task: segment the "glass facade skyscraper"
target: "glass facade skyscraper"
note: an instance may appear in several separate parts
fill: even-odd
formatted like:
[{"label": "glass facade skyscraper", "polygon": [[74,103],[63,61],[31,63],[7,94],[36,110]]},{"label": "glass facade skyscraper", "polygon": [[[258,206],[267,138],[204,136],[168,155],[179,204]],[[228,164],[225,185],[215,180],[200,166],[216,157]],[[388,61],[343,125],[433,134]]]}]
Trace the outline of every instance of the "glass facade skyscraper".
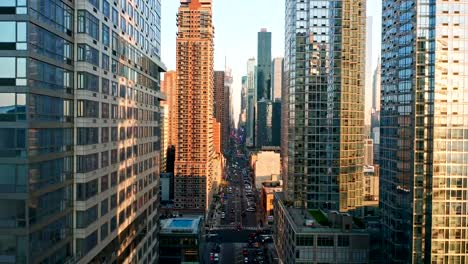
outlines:
[{"label": "glass facade skyscraper", "polygon": [[254,147],[255,135],[255,117],[256,93],[256,77],[257,77],[256,73],[255,58],[250,58],[247,62],[247,106],[246,139],[246,145],[250,147]]},{"label": "glass facade skyscraper", "polygon": [[468,259],[468,235],[466,231],[468,198],[467,199],[468,122],[466,60],[468,53],[466,38],[468,30],[468,7],[466,1],[421,0],[399,1],[384,0],[383,4],[382,21],[382,76],[380,161],[381,165],[380,204],[383,220],[384,253],[388,263],[466,263]]},{"label": "glass facade skyscraper", "polygon": [[257,82],[256,86],[257,92],[256,96],[258,102],[263,98],[271,101],[272,96],[271,91],[271,64],[272,60],[271,51],[271,41],[272,33],[267,31],[266,29],[262,29],[258,33],[257,60]]},{"label": "glass facade skyscraper", "polygon": [[288,127],[288,154],[282,161],[287,163],[287,171],[284,175],[286,198],[299,207],[332,209],[345,212],[359,208],[362,203],[364,100],[363,92],[364,88],[365,28],[365,0],[325,1],[286,0],[285,56],[285,78],[288,95],[289,122]]},{"label": "glass facade skyscraper", "polygon": [[160,0],[136,1],[79,0],[73,1],[49,0],[0,0],[0,137],[0,261],[8,263],[100,263],[123,262],[154,263],[158,257],[157,251],[159,158],[159,102],[163,97],[159,90],[159,75],[163,68],[160,58]]}]

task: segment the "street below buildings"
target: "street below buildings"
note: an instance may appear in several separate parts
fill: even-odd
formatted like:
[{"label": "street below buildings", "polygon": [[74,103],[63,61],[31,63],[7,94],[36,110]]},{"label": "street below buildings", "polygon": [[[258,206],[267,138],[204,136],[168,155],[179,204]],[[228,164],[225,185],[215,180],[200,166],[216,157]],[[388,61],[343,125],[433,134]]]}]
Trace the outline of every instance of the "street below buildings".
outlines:
[{"label": "street below buildings", "polygon": [[206,241],[203,252],[204,263],[220,263],[224,264],[239,263],[277,263],[272,260],[276,257],[270,253],[275,250],[266,250],[272,247],[271,236],[261,227],[259,211],[260,207],[259,195],[255,188],[255,184],[250,174],[248,157],[241,145],[233,143],[232,151],[227,155],[226,175],[224,183],[220,191],[220,198],[215,208],[217,208],[213,215],[215,219],[209,221],[216,224],[210,226],[211,228],[207,230]]}]

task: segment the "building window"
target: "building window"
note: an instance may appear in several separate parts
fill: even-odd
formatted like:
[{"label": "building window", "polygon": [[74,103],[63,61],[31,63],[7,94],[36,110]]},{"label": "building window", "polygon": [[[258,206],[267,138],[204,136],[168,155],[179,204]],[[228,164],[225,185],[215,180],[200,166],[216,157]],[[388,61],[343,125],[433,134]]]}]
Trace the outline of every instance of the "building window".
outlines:
[{"label": "building window", "polygon": [[[62,68],[56,66],[32,59],[30,59],[28,66],[28,86],[35,87],[43,89],[64,90],[68,93],[72,93],[73,81],[73,73]],[[26,84],[26,80],[24,80],[24,85]],[[0,73],[2,68],[0,65]]]},{"label": "building window", "polygon": [[317,246],[326,247],[333,247],[334,245],[334,237],[332,236],[318,236],[317,239]]},{"label": "building window", "polygon": [[108,166],[109,164],[109,151],[103,151],[105,152],[101,152],[101,167],[104,168]]},{"label": "building window", "polygon": [[77,172],[80,173],[85,173],[96,170],[99,168],[99,162],[98,158],[100,154],[96,153],[95,154],[83,155],[78,155],[77,158]]},{"label": "building window", "polygon": [[77,116],[79,117],[98,118],[99,116],[99,103],[94,101],[86,100],[78,100],[77,103]]},{"label": "building window", "polygon": [[[106,191],[109,187],[109,175],[106,175],[102,176],[100,180],[101,188],[100,188],[102,193],[103,192]],[[104,152],[102,152],[103,157],[104,156],[108,156],[108,151]]]},{"label": "building window", "polygon": [[107,27],[103,22],[102,24],[102,41],[104,45],[105,46],[109,47],[110,45],[110,33],[108,25]]},{"label": "building window", "polygon": [[101,114],[102,118],[106,119],[109,118],[109,104],[107,103],[101,103]]},{"label": "building window", "polygon": [[110,231],[112,232],[116,229],[117,225],[117,220],[116,216],[115,216],[111,218],[110,225]]},{"label": "building window", "polygon": [[101,217],[102,217],[107,214],[108,210],[108,199],[104,199],[106,200],[101,201],[101,211],[100,213]]},{"label": "building window", "polygon": [[95,92],[99,92],[99,77],[93,74],[85,72],[78,72],[77,77],[78,78],[77,89],[80,89],[87,90]]},{"label": "building window", "polygon": [[117,185],[117,172],[112,172],[111,175],[111,187],[113,187]]},{"label": "building window", "polygon": [[106,71],[109,71],[109,56],[103,53],[102,56],[102,69]]},{"label": "building window", "polygon": [[101,81],[102,86],[101,90],[103,94],[108,95],[110,90],[109,85],[110,87],[110,81],[108,79],[104,78],[102,78],[102,83]]},{"label": "building window", "polygon": [[97,220],[98,214],[98,206],[96,205],[92,207],[85,211],[77,211],[76,218],[76,222],[77,228],[86,228]]},{"label": "building window", "polygon": [[16,85],[21,86],[26,85],[26,58],[12,57],[0,57],[0,86],[14,86]]},{"label": "building window", "polygon": [[90,46],[86,44],[78,44],[78,61],[83,61],[87,62],[96,66],[99,66],[99,54],[98,50],[93,48]]},{"label": "building window", "polygon": [[103,0],[102,3],[102,11],[104,15],[105,16],[109,18],[110,18],[110,6],[108,1],[107,0]]},{"label": "building window", "polygon": [[78,33],[85,33],[97,40],[99,40],[99,20],[91,14],[85,10],[78,10]]},{"label": "building window", "polygon": [[0,122],[13,122],[22,120],[26,120],[26,94],[18,93],[0,93]]},{"label": "building window", "polygon": [[84,145],[97,144],[98,142],[98,132],[99,128],[83,128],[79,127],[81,128],[77,128],[77,145]]},{"label": "building window", "polygon": [[0,21],[0,28],[2,29],[2,33],[0,37],[0,50],[27,50],[26,37],[26,23],[24,22],[4,21]]},{"label": "building window", "polygon": [[350,243],[350,240],[349,236],[338,236],[338,247],[349,247]]},{"label": "building window", "polygon": [[108,235],[108,224],[107,222],[101,226],[101,236],[100,238],[102,242]]},{"label": "building window", "polygon": [[102,127],[101,130],[101,143],[105,143],[109,142],[109,128],[107,127]]},{"label": "building window", "polygon": [[100,7],[99,2],[99,0],[88,0],[88,2],[92,4],[95,8],[99,10],[99,5]]}]

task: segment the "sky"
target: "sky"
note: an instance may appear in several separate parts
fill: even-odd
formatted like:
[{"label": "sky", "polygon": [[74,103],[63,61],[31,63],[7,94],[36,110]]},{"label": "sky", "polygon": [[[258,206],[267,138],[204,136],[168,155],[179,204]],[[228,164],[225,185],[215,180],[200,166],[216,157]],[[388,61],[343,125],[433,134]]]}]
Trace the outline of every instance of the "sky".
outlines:
[{"label": "sky", "polygon": [[[240,108],[241,77],[246,74],[247,59],[257,56],[257,33],[261,28],[265,28],[272,33],[272,58],[284,56],[284,16],[285,0],[213,0],[213,20],[215,28],[215,70],[225,70],[225,63],[232,71],[234,79],[232,89],[232,102],[234,106],[233,116],[237,124]],[[176,22],[176,16],[180,0],[162,0],[161,43],[162,59],[168,70],[175,70],[176,38],[177,27]],[[376,67],[380,48],[381,0],[367,0],[367,16],[373,16],[372,48],[372,70]]]}]

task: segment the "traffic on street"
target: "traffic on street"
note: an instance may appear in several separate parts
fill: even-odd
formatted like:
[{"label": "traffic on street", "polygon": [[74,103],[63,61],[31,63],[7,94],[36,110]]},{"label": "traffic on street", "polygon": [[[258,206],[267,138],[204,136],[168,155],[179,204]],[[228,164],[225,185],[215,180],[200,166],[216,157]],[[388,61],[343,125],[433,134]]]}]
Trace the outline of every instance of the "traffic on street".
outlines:
[{"label": "traffic on street", "polygon": [[213,215],[212,223],[217,223],[207,228],[206,241],[203,254],[204,258],[204,263],[220,263],[224,264],[239,263],[275,263],[276,256],[272,254],[274,250],[267,250],[272,248],[272,238],[270,230],[263,227],[259,214],[260,199],[258,192],[255,187],[255,183],[249,167],[249,159],[248,154],[244,148],[236,139],[236,134],[231,137],[232,146],[231,151],[226,156],[227,161],[225,177],[219,192],[219,200]]}]

